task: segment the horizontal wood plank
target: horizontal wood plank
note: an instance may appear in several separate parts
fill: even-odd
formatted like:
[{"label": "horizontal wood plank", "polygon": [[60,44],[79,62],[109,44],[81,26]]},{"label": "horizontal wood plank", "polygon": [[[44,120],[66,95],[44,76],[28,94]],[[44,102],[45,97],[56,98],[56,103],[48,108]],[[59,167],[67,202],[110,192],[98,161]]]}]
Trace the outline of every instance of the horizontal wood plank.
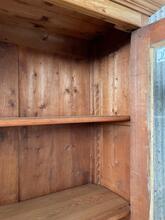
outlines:
[{"label": "horizontal wood plank", "polygon": [[76,220],[89,220],[93,219],[98,220],[115,220],[122,219],[129,215],[129,203],[116,194],[109,190],[103,187],[89,184],[60,192],[43,197],[27,201],[12,205],[6,206],[0,208],[0,219],[7,220],[34,220],[38,219],[43,220]]},{"label": "horizontal wood plank", "polygon": [[36,117],[28,117],[8,118],[1,118],[0,121],[0,127],[5,127],[24,126],[28,126],[45,125],[49,125],[68,124],[87,123],[94,123],[113,122],[125,122],[130,120],[130,117],[128,116],[74,116],[64,117],[58,116],[60,117],[53,117],[55,118],[50,117],[46,118]]},{"label": "horizontal wood plank", "polygon": [[83,1],[79,0],[47,0],[48,3],[52,4],[69,9],[74,10],[80,13],[85,14],[89,16],[97,18],[116,25],[116,26],[126,30],[128,29],[132,29],[136,27],[141,27],[143,24],[142,14],[129,8],[119,4],[117,4],[111,1],[107,0],[87,0]]},{"label": "horizontal wood plank", "polygon": [[150,1],[142,0],[133,0],[135,1],[129,0],[113,0],[111,1],[121,5],[125,6],[141,13],[145,15],[150,16],[154,13],[162,6],[165,4],[165,1],[163,0],[148,0]]}]

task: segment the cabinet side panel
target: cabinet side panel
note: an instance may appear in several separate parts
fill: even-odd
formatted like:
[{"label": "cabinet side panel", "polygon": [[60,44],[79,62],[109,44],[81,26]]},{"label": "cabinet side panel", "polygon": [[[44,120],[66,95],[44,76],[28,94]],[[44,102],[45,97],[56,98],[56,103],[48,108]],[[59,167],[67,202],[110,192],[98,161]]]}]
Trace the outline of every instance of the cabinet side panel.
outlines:
[{"label": "cabinet side panel", "polygon": [[[99,127],[94,127],[95,131],[94,158],[93,162],[94,166],[93,170],[93,181],[100,184],[104,185],[127,199],[131,198],[130,197],[130,123],[120,123],[117,125],[103,125]],[[103,57],[96,57],[92,64],[91,71],[92,77],[91,81],[93,90],[93,114],[100,115],[130,115],[129,96],[129,68],[130,48],[130,44],[127,44],[115,52],[110,54]]]},{"label": "cabinet side panel", "polygon": [[129,138],[130,127],[126,126],[109,126],[105,125],[103,129],[103,140],[102,161],[102,173],[101,184],[107,187],[110,187],[110,189],[119,194],[128,200],[129,200],[130,196],[130,180],[129,182],[130,174],[129,176],[130,170],[130,136]]},{"label": "cabinet side panel", "polygon": [[[18,200],[18,129],[12,129],[8,128],[2,129],[1,127],[0,132],[0,204],[4,205]],[[18,54],[17,47],[9,44],[0,43],[0,80],[1,84],[0,89],[1,87],[0,98],[0,117],[18,116]]]}]

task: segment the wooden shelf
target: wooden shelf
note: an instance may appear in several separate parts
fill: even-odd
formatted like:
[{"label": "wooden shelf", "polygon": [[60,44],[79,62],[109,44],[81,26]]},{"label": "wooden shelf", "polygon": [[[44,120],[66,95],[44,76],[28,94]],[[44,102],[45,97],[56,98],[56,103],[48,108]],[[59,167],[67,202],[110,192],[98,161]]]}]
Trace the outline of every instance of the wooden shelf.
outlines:
[{"label": "wooden shelf", "polygon": [[83,220],[87,219],[90,220],[94,219],[101,220],[106,220],[116,219],[114,220],[122,219],[128,216],[130,207],[128,202],[116,194],[105,188],[101,186],[93,185],[89,184],[60,192],[46,196],[31,200],[19,203],[1,207],[0,210],[0,219],[7,220],[34,220],[38,219],[43,220]]},{"label": "wooden shelf", "polygon": [[72,116],[68,117],[57,117],[49,118],[51,117],[45,118],[26,117],[14,118],[1,118],[0,121],[0,127],[8,127],[23,126],[27,126],[46,125],[50,125],[67,124],[86,123],[102,123],[121,122],[125,122],[130,120],[130,117],[128,116],[80,116],[82,117],[78,116]]}]

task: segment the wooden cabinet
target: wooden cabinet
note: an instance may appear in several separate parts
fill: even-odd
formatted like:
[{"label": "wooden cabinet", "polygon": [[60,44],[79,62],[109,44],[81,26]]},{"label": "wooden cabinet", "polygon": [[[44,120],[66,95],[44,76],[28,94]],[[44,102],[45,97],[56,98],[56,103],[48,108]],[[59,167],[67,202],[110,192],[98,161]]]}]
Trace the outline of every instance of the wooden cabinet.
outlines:
[{"label": "wooden cabinet", "polygon": [[[147,159],[149,155],[148,149],[144,148],[148,130],[145,126],[147,118],[143,111],[146,104],[146,87],[148,82],[145,77],[146,69],[140,72],[142,67],[146,68],[146,64],[148,57],[142,58],[141,53],[143,49],[148,55],[149,36],[152,36],[153,42],[157,41],[156,31],[158,24],[134,33],[131,41],[131,36],[134,29],[142,26],[149,11],[139,12],[139,8],[135,10],[117,1],[84,1],[82,6],[82,1],[61,0],[31,1],[23,0],[19,1],[8,0],[0,2],[0,143],[0,220],[38,220],[108,220],[129,219],[131,210],[132,214],[131,220],[148,220],[149,206],[146,181],[148,177]],[[163,22],[158,25],[162,28]],[[146,211],[141,211],[144,206]]]}]

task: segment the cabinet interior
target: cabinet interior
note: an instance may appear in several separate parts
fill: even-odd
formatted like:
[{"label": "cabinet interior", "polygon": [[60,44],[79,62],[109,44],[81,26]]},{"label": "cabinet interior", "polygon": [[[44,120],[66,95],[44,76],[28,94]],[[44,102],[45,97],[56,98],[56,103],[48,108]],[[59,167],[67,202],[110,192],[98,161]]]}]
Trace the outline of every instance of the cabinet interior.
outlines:
[{"label": "cabinet interior", "polygon": [[[97,199],[96,192],[90,192],[98,185],[104,187],[113,195],[123,199],[121,203],[125,208],[120,216],[121,207],[117,207],[118,217],[113,219],[120,219],[129,215],[130,187],[130,117],[129,94],[129,68],[130,46],[130,33],[117,29],[111,24],[68,10],[51,6],[51,3],[45,2],[39,6],[39,1],[32,5],[30,0],[26,6],[22,1],[5,1],[0,8],[0,86],[1,90],[0,97],[0,177],[0,201],[1,209],[0,219],[15,219],[13,212],[6,211],[17,203],[25,201],[35,203],[38,197],[45,198],[45,201],[39,201],[46,206],[48,197],[57,192],[57,201],[59,193],[70,192],[62,190],[70,189],[85,190]],[[98,220],[109,219],[110,213],[106,218],[102,215]],[[104,207],[104,199],[102,199],[101,206]],[[11,2],[10,9],[5,10]],[[64,216],[58,219],[69,219]],[[116,202],[112,198],[111,204]],[[89,198],[83,202],[88,203]],[[108,200],[108,196],[102,197]],[[78,187],[85,187],[86,184],[87,189]],[[110,212],[113,218],[114,213]]]}]

